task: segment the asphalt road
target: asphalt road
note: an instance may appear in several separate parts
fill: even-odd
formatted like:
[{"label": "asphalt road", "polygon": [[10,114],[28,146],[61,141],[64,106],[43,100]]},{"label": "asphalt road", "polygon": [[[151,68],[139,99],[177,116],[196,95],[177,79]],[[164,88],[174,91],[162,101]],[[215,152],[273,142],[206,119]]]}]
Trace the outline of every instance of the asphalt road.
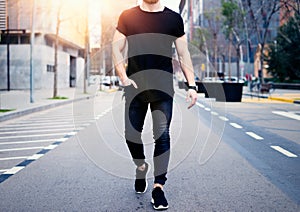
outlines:
[{"label": "asphalt road", "polygon": [[[170,170],[165,188],[170,207],[168,211],[300,211],[300,148],[299,144],[300,130],[300,109],[298,105],[282,103],[219,103],[200,97],[197,106],[189,111],[181,93],[175,97],[172,127],[172,150]],[[123,103],[120,92],[109,94],[102,94],[95,98],[56,108],[5,122],[0,123],[0,175],[0,211],[152,211],[150,187],[144,195],[135,195],[133,188],[134,168],[123,140]],[[151,130],[151,118],[147,116],[143,137],[146,144],[147,161],[152,165],[151,156],[153,151]],[[153,180],[151,170],[148,181],[150,185]]]}]

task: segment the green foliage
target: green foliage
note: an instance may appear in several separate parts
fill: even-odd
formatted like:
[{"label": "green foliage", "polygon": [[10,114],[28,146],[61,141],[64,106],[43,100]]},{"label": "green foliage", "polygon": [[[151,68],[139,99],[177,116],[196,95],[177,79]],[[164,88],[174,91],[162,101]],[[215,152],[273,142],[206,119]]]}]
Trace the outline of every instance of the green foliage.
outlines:
[{"label": "green foliage", "polygon": [[11,112],[9,111],[14,111],[16,109],[0,109],[0,113]]},{"label": "green foliage", "polygon": [[222,0],[222,4],[221,13],[224,17],[224,22],[223,20],[224,28],[224,33],[228,39],[233,30],[237,32],[244,28],[243,27],[243,19],[245,15],[245,14],[239,6],[237,1],[232,0],[226,1]]},{"label": "green foliage", "polygon": [[269,66],[268,70],[273,76],[275,78],[282,82],[285,81],[300,80],[300,27],[299,29],[300,23],[300,16],[295,14],[295,17],[290,18],[288,22],[284,25],[280,27],[278,35],[276,38],[276,43],[269,46],[269,57],[267,60]]},{"label": "green foliage", "polygon": [[58,96],[51,98],[48,99],[53,100],[64,100],[68,99],[68,97]]}]

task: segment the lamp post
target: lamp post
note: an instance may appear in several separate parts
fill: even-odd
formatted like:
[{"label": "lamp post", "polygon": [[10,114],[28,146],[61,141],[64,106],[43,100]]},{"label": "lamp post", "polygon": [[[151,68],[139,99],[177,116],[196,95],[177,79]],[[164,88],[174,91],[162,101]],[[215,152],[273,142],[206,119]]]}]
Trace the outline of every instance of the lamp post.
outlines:
[{"label": "lamp post", "polygon": [[34,73],[33,69],[34,67],[33,54],[34,50],[35,34],[34,35],[35,27],[35,0],[33,0],[32,5],[32,22],[31,29],[30,46],[30,103],[34,103],[33,90],[34,92]]}]

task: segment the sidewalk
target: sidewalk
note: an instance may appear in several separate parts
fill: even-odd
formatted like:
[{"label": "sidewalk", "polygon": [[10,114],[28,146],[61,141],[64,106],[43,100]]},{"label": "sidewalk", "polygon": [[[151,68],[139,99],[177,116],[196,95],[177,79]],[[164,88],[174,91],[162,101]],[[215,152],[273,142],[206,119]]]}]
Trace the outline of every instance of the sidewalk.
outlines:
[{"label": "sidewalk", "polygon": [[[4,91],[0,91],[0,110],[12,110],[8,112],[0,112],[0,122],[21,116],[29,114],[33,112],[41,111],[47,109],[70,103],[74,101],[77,101],[85,99],[92,98],[96,95],[96,88],[91,85],[85,95],[82,88],[70,88],[58,89],[58,96],[63,97],[67,97],[67,99],[59,99],[57,100],[51,99],[53,95],[53,90],[49,89],[35,90],[33,94],[33,98],[34,102],[30,103],[30,90],[20,90]],[[106,89],[105,92],[109,92],[113,90]]]},{"label": "sidewalk", "polygon": [[298,90],[279,89],[274,89],[276,90],[272,93],[268,94],[259,94],[255,92],[250,92],[248,87],[244,87],[243,94],[243,96],[247,96],[247,101],[250,98],[254,100],[261,99],[265,99],[271,101],[278,101],[282,102],[291,103],[300,104],[300,91]]}]

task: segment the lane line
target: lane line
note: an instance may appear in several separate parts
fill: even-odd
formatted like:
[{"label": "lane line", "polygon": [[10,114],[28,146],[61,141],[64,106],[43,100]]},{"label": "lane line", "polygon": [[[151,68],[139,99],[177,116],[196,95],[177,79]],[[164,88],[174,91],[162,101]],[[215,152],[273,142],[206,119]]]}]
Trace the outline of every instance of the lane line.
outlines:
[{"label": "lane line", "polygon": [[51,142],[59,141],[63,142],[67,140],[69,138],[61,138],[59,139],[51,139],[37,140],[23,141],[7,142],[0,142],[0,145],[8,145],[23,144],[36,143]]},{"label": "lane line", "polygon": [[0,152],[3,152],[16,151],[30,150],[39,149],[43,149],[46,147],[42,146],[43,147],[39,146],[41,147],[27,147],[19,148],[5,149],[0,149]]},{"label": "lane line", "polygon": [[27,159],[27,158],[31,156],[17,156],[19,157],[14,157],[0,158],[0,161],[11,160]]},{"label": "lane line", "polygon": [[200,108],[204,108],[206,107],[202,104],[198,102],[196,102],[196,105],[200,107]]},{"label": "lane line", "polygon": [[211,114],[215,116],[218,116],[219,114],[217,112],[211,111]]},{"label": "lane line", "polygon": [[283,154],[288,157],[297,158],[298,156],[290,152],[291,151],[286,150],[283,148],[279,146],[272,146],[270,147],[277,151]]},{"label": "lane line", "polygon": [[297,120],[299,120],[300,122],[300,116],[290,112],[280,111],[272,111],[272,113],[282,116]]},{"label": "lane line", "polygon": [[244,128],[242,126],[236,123],[231,123],[229,124],[235,128],[240,129]]},{"label": "lane line", "polygon": [[211,109],[206,107],[204,109],[207,111],[211,111]]},{"label": "lane line", "polygon": [[220,119],[227,122],[228,120],[229,122],[229,119],[223,116],[219,116],[219,120]]},{"label": "lane line", "polygon": [[253,132],[246,132],[246,134],[257,140],[263,140],[264,138],[258,135]]}]

